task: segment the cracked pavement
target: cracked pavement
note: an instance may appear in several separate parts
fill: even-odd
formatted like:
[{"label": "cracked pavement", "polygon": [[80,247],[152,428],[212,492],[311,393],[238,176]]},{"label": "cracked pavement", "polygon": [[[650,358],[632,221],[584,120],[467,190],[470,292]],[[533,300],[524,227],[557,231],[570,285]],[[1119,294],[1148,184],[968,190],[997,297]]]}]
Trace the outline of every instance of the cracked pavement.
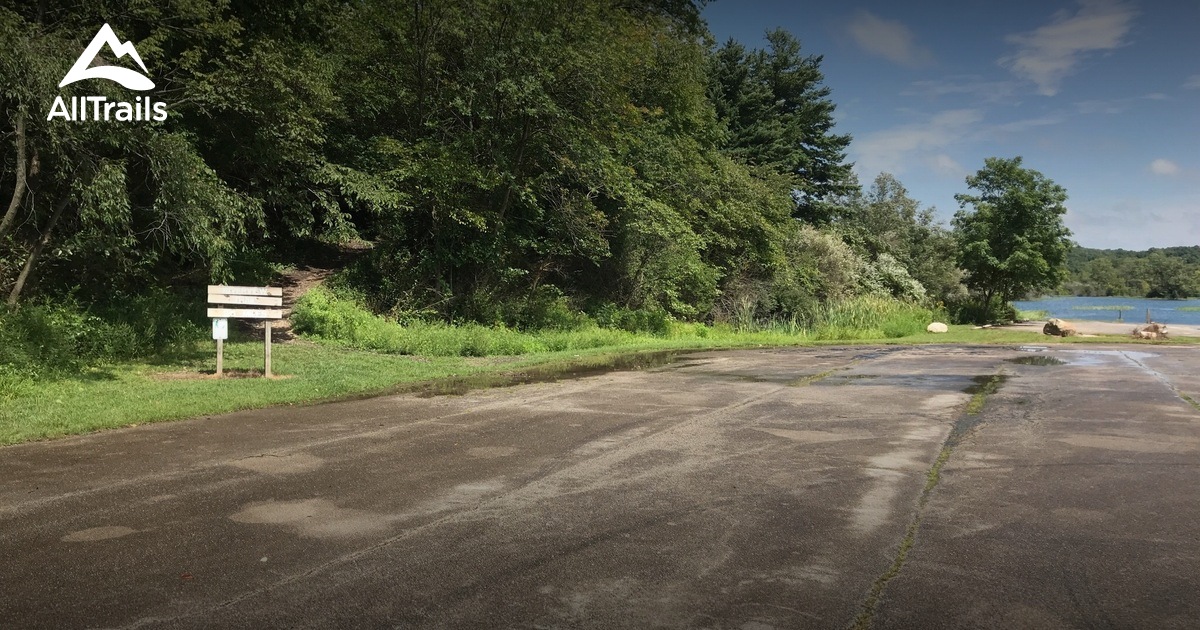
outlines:
[{"label": "cracked pavement", "polygon": [[[1200,620],[1200,432],[1200,355],[1194,347],[1077,345],[1039,348],[953,346],[810,348],[693,353],[661,367],[427,398],[411,395],[237,413],[0,448],[0,626],[16,628],[389,627],[408,628],[952,628],[1195,627]],[[965,412],[979,382],[1005,377],[968,423]]]}]

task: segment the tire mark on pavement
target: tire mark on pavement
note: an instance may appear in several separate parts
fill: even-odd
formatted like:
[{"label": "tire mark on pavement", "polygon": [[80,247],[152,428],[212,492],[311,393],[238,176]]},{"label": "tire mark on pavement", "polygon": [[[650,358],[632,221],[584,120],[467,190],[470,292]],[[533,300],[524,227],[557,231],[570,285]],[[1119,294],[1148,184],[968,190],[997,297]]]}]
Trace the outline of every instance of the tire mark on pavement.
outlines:
[{"label": "tire mark on pavement", "polygon": [[[513,507],[523,501],[537,500],[546,496],[548,486],[557,486],[557,478],[568,477],[594,467],[608,468],[648,449],[657,448],[651,442],[651,438],[663,438],[714,417],[755,405],[779,393],[794,388],[794,383],[774,387],[738,401],[688,418],[655,431],[639,434],[637,446],[617,451],[606,449],[556,470],[548,470],[517,487],[483,499],[477,503],[416,526],[362,548],[338,556],[304,570],[285,576],[274,582],[203,607],[201,613],[194,609],[182,614],[163,617],[144,617],[126,625],[120,626],[121,630],[130,630],[155,625],[169,625],[173,622],[230,608],[251,599],[280,589],[335,568],[352,563],[397,543],[440,527],[479,520],[481,514]],[[848,369],[860,361],[857,356],[838,368],[829,371],[822,378],[837,371]],[[814,378],[802,384],[807,385],[820,379]],[[565,496],[573,493],[567,492],[555,496]],[[704,463],[712,464],[714,460],[710,459]]]}]

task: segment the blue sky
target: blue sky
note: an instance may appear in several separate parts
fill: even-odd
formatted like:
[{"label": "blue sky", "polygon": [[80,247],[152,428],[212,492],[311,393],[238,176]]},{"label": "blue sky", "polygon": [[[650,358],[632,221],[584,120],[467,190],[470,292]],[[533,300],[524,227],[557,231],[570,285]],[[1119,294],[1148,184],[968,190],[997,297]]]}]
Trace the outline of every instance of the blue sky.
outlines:
[{"label": "blue sky", "polygon": [[764,30],[782,26],[800,39],[805,54],[823,55],[822,69],[836,105],[837,131],[854,135],[848,154],[865,186],[882,170],[895,174],[913,195],[947,222],[958,207],[952,195],[966,191],[964,176],[981,168],[986,157],[1024,156],[1025,163],[1064,186],[1070,195],[1066,222],[1078,243],[1090,247],[1137,249],[1178,245],[1200,245],[1200,3],[1193,0],[1120,1],[1116,0],[986,0],[862,2],[717,0],[703,13],[719,43],[731,37],[753,47],[762,47]]}]

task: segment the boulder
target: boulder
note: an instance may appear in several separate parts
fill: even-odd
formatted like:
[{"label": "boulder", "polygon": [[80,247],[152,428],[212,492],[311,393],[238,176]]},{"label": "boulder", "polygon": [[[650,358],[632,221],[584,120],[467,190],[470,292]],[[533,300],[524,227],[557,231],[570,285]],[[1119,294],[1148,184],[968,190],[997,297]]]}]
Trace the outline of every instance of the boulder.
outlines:
[{"label": "boulder", "polygon": [[926,330],[930,333],[948,333],[948,327],[945,323],[937,322],[933,322],[927,326]]},{"label": "boulder", "polygon": [[1065,337],[1072,336],[1077,334],[1077,330],[1074,325],[1067,321],[1056,318],[1051,318],[1043,328],[1043,333],[1047,335]]}]

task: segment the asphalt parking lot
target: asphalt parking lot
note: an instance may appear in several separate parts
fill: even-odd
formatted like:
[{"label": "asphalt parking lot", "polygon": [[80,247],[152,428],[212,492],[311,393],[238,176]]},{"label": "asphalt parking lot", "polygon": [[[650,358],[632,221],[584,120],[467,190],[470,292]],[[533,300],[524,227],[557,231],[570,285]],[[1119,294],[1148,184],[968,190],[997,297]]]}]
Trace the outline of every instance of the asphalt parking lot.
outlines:
[{"label": "asphalt parking lot", "polygon": [[409,395],[230,414],[0,449],[0,626],[5,628],[354,627],[433,628],[1194,628],[1200,625],[1200,434],[1200,347],[1075,345],[1049,347],[852,347],[696,353],[656,368],[441,396]]}]

